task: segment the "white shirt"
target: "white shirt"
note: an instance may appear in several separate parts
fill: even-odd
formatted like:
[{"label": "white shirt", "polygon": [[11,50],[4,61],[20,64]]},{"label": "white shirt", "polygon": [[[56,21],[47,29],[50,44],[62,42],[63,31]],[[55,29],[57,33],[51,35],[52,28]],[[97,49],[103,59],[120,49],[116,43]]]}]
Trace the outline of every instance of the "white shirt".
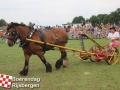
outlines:
[{"label": "white shirt", "polygon": [[111,33],[110,34],[109,32],[108,37],[110,40],[117,38],[120,38],[120,36],[118,32],[113,33],[115,34]]}]

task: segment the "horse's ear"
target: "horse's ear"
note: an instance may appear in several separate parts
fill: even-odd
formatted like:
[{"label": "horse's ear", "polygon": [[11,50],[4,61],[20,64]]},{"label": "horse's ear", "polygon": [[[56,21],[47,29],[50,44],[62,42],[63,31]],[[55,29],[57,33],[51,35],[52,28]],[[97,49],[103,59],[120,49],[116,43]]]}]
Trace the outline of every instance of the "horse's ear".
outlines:
[{"label": "horse's ear", "polygon": [[13,22],[10,23],[13,24]]}]

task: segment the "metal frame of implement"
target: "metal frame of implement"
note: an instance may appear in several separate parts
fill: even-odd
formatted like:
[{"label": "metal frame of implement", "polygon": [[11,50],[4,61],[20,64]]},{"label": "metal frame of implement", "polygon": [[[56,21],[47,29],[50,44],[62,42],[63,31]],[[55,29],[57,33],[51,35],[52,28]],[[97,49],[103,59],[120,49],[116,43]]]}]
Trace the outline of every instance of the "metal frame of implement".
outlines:
[{"label": "metal frame of implement", "polygon": [[[46,45],[53,46],[55,47],[64,49],[69,50],[76,52],[79,52],[83,54],[94,55],[94,53],[88,52],[81,50],[79,50],[71,48],[66,47],[53,44],[47,43],[46,44]],[[26,38],[26,40],[37,43],[42,44],[44,44],[44,42],[31,39]]]},{"label": "metal frame of implement", "polygon": [[[117,48],[113,48],[115,49],[113,52],[113,49],[111,53],[111,48],[107,48],[108,45],[102,46],[93,39],[87,35],[85,34],[81,34],[81,41],[82,49],[85,50],[83,39],[83,36],[86,37],[92,41],[95,45],[90,48],[89,52],[94,53],[96,57],[96,58],[93,59],[91,56],[91,58],[87,58],[84,60],[89,59],[94,62],[95,61],[100,62],[101,60],[105,60],[109,65],[113,65],[117,63],[118,63],[120,56],[119,50]],[[75,55],[79,58],[81,56],[77,55]]]}]

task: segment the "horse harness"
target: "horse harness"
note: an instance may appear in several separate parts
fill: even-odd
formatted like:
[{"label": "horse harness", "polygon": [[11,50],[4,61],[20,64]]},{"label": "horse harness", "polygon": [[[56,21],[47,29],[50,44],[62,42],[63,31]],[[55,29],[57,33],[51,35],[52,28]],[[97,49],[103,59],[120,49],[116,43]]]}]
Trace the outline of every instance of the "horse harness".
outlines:
[{"label": "horse harness", "polygon": [[[54,50],[51,46],[51,48],[47,48],[46,45],[46,40],[45,33],[44,35],[45,30],[40,30],[34,29],[30,29],[30,33],[29,31],[28,35],[26,35],[23,39],[27,38],[31,39],[35,31],[36,32],[37,32],[39,36],[39,38],[40,38],[42,42],[43,42],[45,43],[41,45],[39,44],[43,49],[42,52],[46,53],[44,52],[48,49],[49,51],[49,49]],[[57,37],[55,32],[54,31],[50,32],[52,31],[49,31],[50,34],[52,39],[51,43],[54,44],[58,44],[58,37]],[[22,47],[23,47],[29,43],[30,42],[26,40],[24,43],[20,42],[19,46]],[[56,39],[57,43],[54,43],[53,36],[52,34],[53,32],[56,37]],[[22,41],[22,40],[21,39],[21,41]],[[36,42],[36,44],[37,44],[37,43]]]},{"label": "horse harness", "polygon": [[[43,43],[44,42],[44,44],[41,45],[41,44],[38,44],[39,45],[43,48],[42,52],[45,53],[45,51],[47,51],[47,50],[54,50],[53,46],[49,46],[48,48],[46,44],[46,38],[44,32],[49,32],[50,35],[52,40],[51,42],[51,44],[55,44],[58,45],[60,42],[67,43],[67,41],[65,41],[64,40],[62,41],[62,40],[59,40],[58,36],[56,35],[56,33],[54,32],[54,30],[51,29],[51,30],[37,30],[37,29],[30,30],[30,33],[29,33],[27,38],[30,38],[31,40],[32,36],[34,34],[34,32],[37,32],[39,36],[39,37]],[[56,42],[54,40],[53,36],[55,36]],[[29,41],[26,41],[28,43]],[[37,43],[36,44],[37,44]]]},{"label": "horse harness", "polygon": [[[48,31],[49,33],[51,37],[52,41],[51,40],[51,44],[58,44],[59,42],[58,38],[56,34],[53,30],[49,30],[45,31],[47,30],[35,30],[38,32],[39,36],[39,38],[40,38],[43,43],[44,41],[44,44],[40,45],[40,44],[38,45],[42,46],[44,54],[46,52],[44,51],[50,50],[54,50],[53,47],[47,47],[46,44],[46,38],[44,32],[47,32]],[[53,39],[53,37],[52,32],[56,38],[56,42],[57,41],[56,43]]]}]

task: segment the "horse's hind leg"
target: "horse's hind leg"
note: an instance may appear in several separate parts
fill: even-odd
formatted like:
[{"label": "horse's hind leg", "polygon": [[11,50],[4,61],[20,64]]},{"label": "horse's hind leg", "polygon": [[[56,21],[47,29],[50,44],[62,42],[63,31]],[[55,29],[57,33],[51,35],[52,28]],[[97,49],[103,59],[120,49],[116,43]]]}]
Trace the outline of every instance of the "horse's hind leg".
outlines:
[{"label": "horse's hind leg", "polygon": [[25,76],[27,75],[29,67],[29,59],[31,55],[24,53],[25,59],[25,64],[23,70],[19,72],[20,75]]},{"label": "horse's hind leg", "polygon": [[38,56],[45,65],[46,67],[46,72],[51,72],[52,71],[52,67],[46,60],[42,52],[38,52],[37,56],[38,54]]},{"label": "horse's hind leg", "polygon": [[56,69],[59,69],[63,64],[63,68],[64,67],[68,66],[69,62],[69,60],[68,60],[66,51],[64,49],[60,49],[61,53],[61,58],[58,60],[57,61],[55,65]]},{"label": "horse's hind leg", "polygon": [[65,50],[65,55],[63,59],[63,67],[67,67],[69,64],[69,59],[68,59],[66,51]]}]

